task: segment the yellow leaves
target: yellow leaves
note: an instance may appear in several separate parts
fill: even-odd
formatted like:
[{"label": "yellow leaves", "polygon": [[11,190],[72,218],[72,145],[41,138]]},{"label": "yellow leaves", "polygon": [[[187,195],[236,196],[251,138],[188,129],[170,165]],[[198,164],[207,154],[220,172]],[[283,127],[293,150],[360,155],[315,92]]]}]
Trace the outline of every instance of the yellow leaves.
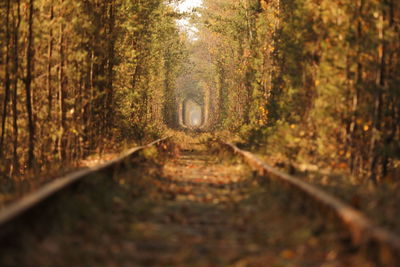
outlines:
[{"label": "yellow leaves", "polygon": [[263,10],[268,10],[268,6],[267,1],[261,1],[261,6]]},{"label": "yellow leaves", "polygon": [[152,147],[145,149],[142,153],[142,155],[147,159],[153,159],[157,158],[158,154],[157,148],[153,147]]},{"label": "yellow leaves", "polygon": [[368,132],[371,128],[372,122],[370,121],[365,122],[361,119],[357,119],[356,122],[364,132]]},{"label": "yellow leaves", "polygon": [[246,48],[244,51],[244,55],[242,55],[246,58],[252,57],[251,56],[251,51],[250,50]]},{"label": "yellow leaves", "polygon": [[262,126],[266,124],[268,119],[269,112],[268,108],[267,110],[264,106],[259,106],[258,111],[259,109],[259,119],[256,121],[259,126]]}]

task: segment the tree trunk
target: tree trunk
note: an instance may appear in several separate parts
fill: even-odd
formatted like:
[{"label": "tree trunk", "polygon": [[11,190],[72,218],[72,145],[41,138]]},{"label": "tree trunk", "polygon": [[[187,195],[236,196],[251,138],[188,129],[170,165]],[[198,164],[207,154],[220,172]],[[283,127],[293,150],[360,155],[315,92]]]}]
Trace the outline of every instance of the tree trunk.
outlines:
[{"label": "tree trunk", "polygon": [[105,130],[106,136],[108,136],[111,128],[112,127],[113,115],[112,109],[113,105],[113,79],[114,57],[114,53],[115,39],[113,35],[114,31],[115,18],[114,13],[114,1],[112,0],[109,4],[109,23],[108,28],[109,26],[108,39],[109,37],[108,46],[108,56],[107,83],[107,87],[108,93],[106,97],[106,104],[105,102],[106,111]]},{"label": "tree trunk", "polygon": [[[65,92],[64,69],[65,65],[64,52],[64,26],[63,22],[60,22],[59,33],[59,70],[58,74],[59,84],[58,93],[59,99],[59,121],[60,133],[58,142],[58,151],[60,160],[65,160],[65,148],[64,144],[66,123],[65,100]],[[60,1],[62,6],[63,0]]]},{"label": "tree trunk", "polygon": [[[53,98],[52,85],[51,83],[52,79],[52,75],[51,71],[52,65],[53,44],[53,31],[51,26],[50,25],[49,33],[48,52],[48,56],[47,61],[48,59],[47,72],[47,79],[46,83],[48,95],[48,121],[50,122],[52,118],[52,104]],[[52,3],[51,2],[50,12],[50,16],[49,21],[52,22],[54,17],[54,8]]]},{"label": "tree trunk", "polygon": [[18,146],[18,136],[19,132],[18,125],[18,97],[17,99],[18,93],[18,79],[19,59],[18,50],[19,50],[18,46],[19,38],[19,29],[21,21],[20,0],[17,0],[17,17],[14,16],[13,20],[14,30],[13,28],[14,33],[14,37],[13,39],[14,43],[13,60],[13,75],[14,73],[13,82],[13,95],[12,99],[13,113],[13,173],[14,175],[19,173],[19,159],[17,150]]},{"label": "tree trunk", "polygon": [[377,183],[377,164],[380,156],[377,150],[378,134],[381,129],[381,120],[383,95],[383,90],[385,86],[386,82],[386,42],[384,39],[385,32],[384,29],[384,23],[386,15],[385,8],[386,7],[382,6],[382,12],[380,17],[381,25],[378,30],[379,30],[378,36],[380,43],[378,47],[378,54],[380,62],[380,66],[377,73],[375,98],[374,113],[372,123],[372,133],[369,154],[369,158],[370,162],[369,164],[370,180],[375,183]]},{"label": "tree trunk", "polygon": [[25,82],[26,102],[26,107],[28,115],[28,122],[29,140],[28,157],[27,166],[30,170],[33,166],[35,158],[34,152],[35,140],[35,128],[33,119],[32,104],[32,94],[31,90],[32,78],[32,70],[33,48],[33,20],[34,4],[34,0],[29,0],[29,8],[28,31],[28,41],[27,45],[26,58],[27,66]]},{"label": "tree trunk", "polygon": [[357,161],[357,154],[362,153],[359,151],[359,147],[357,147],[357,126],[358,112],[360,99],[360,89],[362,85],[363,79],[362,77],[363,67],[361,60],[361,41],[363,32],[362,31],[362,25],[360,19],[363,13],[364,0],[359,0],[358,5],[356,12],[356,17],[359,18],[356,27],[356,41],[357,49],[356,62],[357,60],[356,68],[354,92],[352,103],[352,121],[350,125],[350,137],[351,151],[350,164],[351,172],[354,173],[354,170],[358,169],[356,165]]},{"label": "tree trunk", "polygon": [[5,96],[3,110],[3,115],[1,125],[2,133],[1,131],[0,144],[0,158],[2,158],[4,149],[3,150],[3,145],[5,133],[5,126],[7,118],[7,110],[10,94],[10,75],[9,71],[10,57],[10,31],[9,27],[10,9],[10,0],[7,0],[6,21],[6,52],[5,73]]},{"label": "tree trunk", "polygon": [[[389,111],[388,119],[384,120],[388,122],[386,124],[385,131],[388,133],[384,140],[385,150],[389,148],[395,141],[397,130],[398,125],[397,120],[399,103],[398,102],[399,98],[389,93],[387,100],[389,102],[387,110]],[[387,82],[395,80],[396,75],[396,66],[398,63],[398,51],[400,51],[395,40],[392,40],[388,45],[387,66],[386,71],[387,75],[386,80]],[[393,29],[395,26],[395,5],[394,0],[389,0],[388,21],[389,28]],[[389,171],[389,165],[391,154],[389,153],[384,153],[382,160],[382,178],[384,178],[388,175]],[[397,31],[398,34],[398,28]]]}]

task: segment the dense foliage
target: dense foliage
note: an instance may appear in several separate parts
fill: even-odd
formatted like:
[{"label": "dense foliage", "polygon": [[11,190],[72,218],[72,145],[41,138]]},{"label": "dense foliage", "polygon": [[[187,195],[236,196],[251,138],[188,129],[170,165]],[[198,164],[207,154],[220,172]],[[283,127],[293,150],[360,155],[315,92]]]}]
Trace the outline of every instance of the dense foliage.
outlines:
[{"label": "dense foliage", "polygon": [[190,99],[203,106],[203,130],[225,129],[239,134],[252,146],[284,156],[286,161],[311,163],[319,161],[374,181],[398,175],[400,147],[400,12],[398,0],[359,0],[350,2],[321,0],[205,0],[193,19],[199,32],[191,36],[180,33],[176,20],[181,17],[170,4],[175,1],[78,0],[5,0],[0,3],[0,41],[0,126],[0,170],[3,176],[9,177],[27,170],[44,168],[54,162],[72,162],[123,140],[140,141],[147,137],[157,137],[166,126],[181,127],[185,100]]},{"label": "dense foliage", "polygon": [[400,151],[400,2],[393,0],[368,0],[346,1],[314,0],[243,0],[239,1],[219,0],[205,0],[199,21],[199,41],[212,64],[207,78],[203,80],[219,99],[216,109],[220,128],[238,132],[253,145],[266,147],[268,151],[283,152],[288,159],[295,161],[314,161],[318,159],[349,171],[358,176],[368,177],[374,182],[385,177],[394,177],[398,175]]},{"label": "dense foliage", "polygon": [[146,133],[158,134],[173,115],[162,116],[163,110],[171,109],[171,91],[184,54],[179,31],[175,22],[177,15],[170,3],[160,0],[133,1],[117,0],[100,1],[96,0],[5,0],[0,3],[0,96],[0,135],[0,173],[5,177],[22,174],[27,170],[44,169],[55,162],[72,162],[94,152],[113,145],[115,141],[140,141]]}]

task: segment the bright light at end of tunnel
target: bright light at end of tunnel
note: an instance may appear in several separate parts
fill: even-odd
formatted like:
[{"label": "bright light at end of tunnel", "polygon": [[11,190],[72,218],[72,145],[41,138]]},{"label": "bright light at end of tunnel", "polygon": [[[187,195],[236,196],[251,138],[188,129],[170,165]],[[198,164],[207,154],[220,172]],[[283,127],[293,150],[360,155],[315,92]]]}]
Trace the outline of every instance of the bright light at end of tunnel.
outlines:
[{"label": "bright light at end of tunnel", "polygon": [[187,0],[182,2],[177,6],[179,10],[179,11],[184,12],[190,12],[193,8],[198,7],[202,5],[202,0]]},{"label": "bright light at end of tunnel", "polygon": [[190,125],[193,127],[199,127],[201,123],[201,110],[195,109],[190,112]]},{"label": "bright light at end of tunnel", "polygon": [[197,128],[201,126],[203,122],[203,118],[202,109],[201,105],[194,101],[189,99],[184,101],[183,116],[183,124],[190,128]]}]

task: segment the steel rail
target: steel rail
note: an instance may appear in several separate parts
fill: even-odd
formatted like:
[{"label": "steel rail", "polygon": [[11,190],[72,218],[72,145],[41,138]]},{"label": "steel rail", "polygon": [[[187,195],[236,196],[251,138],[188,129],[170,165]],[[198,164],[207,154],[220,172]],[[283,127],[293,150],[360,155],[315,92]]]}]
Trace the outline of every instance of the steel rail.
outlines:
[{"label": "steel rail", "polygon": [[18,201],[10,205],[0,212],[0,232],[5,225],[13,224],[12,222],[24,215],[27,212],[62,191],[78,183],[86,178],[86,177],[94,175],[115,167],[119,165],[140,151],[163,142],[169,137],[159,139],[146,145],[130,149],[119,156],[102,164],[77,171],[62,177],[58,178],[42,187],[38,190],[27,195]]},{"label": "steel rail", "polygon": [[263,176],[280,181],[284,184],[289,186],[302,193],[317,204],[321,205],[331,211],[342,222],[349,232],[354,245],[365,250],[378,262],[384,266],[400,266],[400,238],[395,234],[369,220],[364,214],[339,199],[320,189],[291,175],[285,173],[269,165],[253,154],[247,151],[238,148],[236,145],[220,141],[223,144],[233,150],[234,153],[243,157],[248,164],[254,168]]}]

